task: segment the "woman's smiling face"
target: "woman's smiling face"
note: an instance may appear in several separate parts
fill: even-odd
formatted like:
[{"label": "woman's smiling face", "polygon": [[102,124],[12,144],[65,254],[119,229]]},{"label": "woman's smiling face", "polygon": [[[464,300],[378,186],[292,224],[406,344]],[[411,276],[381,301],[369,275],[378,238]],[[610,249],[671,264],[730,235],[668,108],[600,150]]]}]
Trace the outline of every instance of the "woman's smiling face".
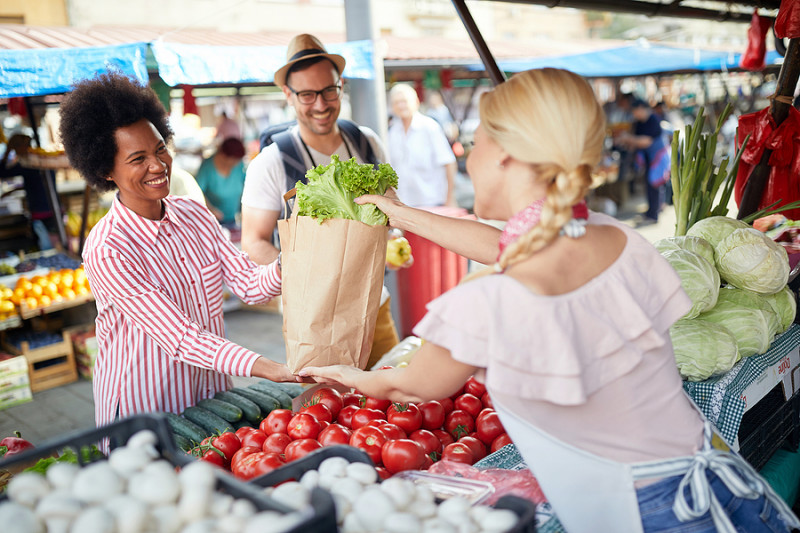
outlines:
[{"label": "woman's smiling face", "polygon": [[135,123],[118,129],[114,133],[117,149],[113,169],[110,177],[118,187],[120,200],[125,206],[141,216],[154,220],[160,219],[162,209],[161,200],[169,194],[169,187],[172,159],[158,130],[146,118]]}]

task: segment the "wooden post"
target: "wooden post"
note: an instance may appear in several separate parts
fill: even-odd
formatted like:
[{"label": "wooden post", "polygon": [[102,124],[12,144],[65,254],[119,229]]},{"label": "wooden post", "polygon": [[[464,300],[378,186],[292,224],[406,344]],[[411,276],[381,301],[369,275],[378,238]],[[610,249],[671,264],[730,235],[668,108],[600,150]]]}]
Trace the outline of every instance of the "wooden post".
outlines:
[{"label": "wooden post", "polygon": [[[768,184],[771,168],[768,163],[773,150],[764,149],[761,159],[751,172],[743,191],[737,218],[742,219],[758,211],[767,182]],[[800,74],[800,44],[796,38],[790,40],[779,74],[776,87],[776,96],[787,96],[792,99]],[[792,105],[773,99],[770,106],[770,111],[777,128],[788,116],[789,110]],[[792,177],[799,180],[800,177]]]}]

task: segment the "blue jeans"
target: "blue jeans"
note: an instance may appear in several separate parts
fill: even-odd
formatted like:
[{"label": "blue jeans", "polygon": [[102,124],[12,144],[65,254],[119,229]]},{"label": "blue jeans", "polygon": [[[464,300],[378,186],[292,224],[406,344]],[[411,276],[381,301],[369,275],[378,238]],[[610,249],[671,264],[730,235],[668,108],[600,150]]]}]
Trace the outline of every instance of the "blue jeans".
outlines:
[{"label": "blue jeans", "polygon": [[[637,494],[644,532],[649,533],[713,533],[717,531],[713,523],[710,512],[698,519],[687,522],[679,521],[672,509],[679,483],[683,476],[673,476],[637,490]],[[774,507],[763,497],[753,500],[734,497],[721,480],[713,472],[707,472],[709,482],[715,495],[738,531],[745,533],[785,533],[790,531]],[[691,494],[686,497],[691,501]]]}]

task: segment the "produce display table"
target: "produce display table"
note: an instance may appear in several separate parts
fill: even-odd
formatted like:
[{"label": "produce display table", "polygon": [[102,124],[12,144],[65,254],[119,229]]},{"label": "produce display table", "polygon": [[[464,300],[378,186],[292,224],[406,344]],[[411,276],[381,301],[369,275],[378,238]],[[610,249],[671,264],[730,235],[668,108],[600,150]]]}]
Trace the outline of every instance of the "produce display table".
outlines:
[{"label": "produce display table", "polygon": [[738,434],[743,415],[777,385],[783,381],[785,394],[787,399],[793,395],[794,389],[800,386],[798,377],[792,378],[793,371],[800,365],[800,325],[793,324],[788,330],[776,338],[768,350],[763,354],[743,358],[728,373],[700,382],[684,382],[684,389],[727,441],[738,449]]}]

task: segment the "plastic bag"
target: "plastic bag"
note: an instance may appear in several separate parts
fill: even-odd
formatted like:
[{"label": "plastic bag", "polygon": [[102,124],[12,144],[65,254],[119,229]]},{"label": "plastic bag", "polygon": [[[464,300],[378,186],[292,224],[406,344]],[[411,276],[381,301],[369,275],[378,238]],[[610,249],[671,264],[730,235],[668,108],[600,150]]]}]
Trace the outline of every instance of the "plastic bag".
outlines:
[{"label": "plastic bag", "polygon": [[774,24],[775,36],[779,38],[795,38],[800,37],[800,0],[782,0],[778,14]]},{"label": "plastic bag", "polygon": [[442,460],[433,464],[427,471],[431,473],[488,482],[492,484],[495,490],[484,503],[490,505],[494,504],[498,499],[507,494],[512,494],[529,500],[537,504],[546,501],[545,497],[536,479],[528,469],[514,470],[491,468],[480,470],[472,466],[452,461]]},{"label": "plastic bag", "polygon": [[748,41],[747,48],[740,61],[740,67],[746,70],[755,71],[759,71],[765,69],[766,47],[766,36],[771,26],[771,19],[761,17],[754,11],[747,35]]}]

